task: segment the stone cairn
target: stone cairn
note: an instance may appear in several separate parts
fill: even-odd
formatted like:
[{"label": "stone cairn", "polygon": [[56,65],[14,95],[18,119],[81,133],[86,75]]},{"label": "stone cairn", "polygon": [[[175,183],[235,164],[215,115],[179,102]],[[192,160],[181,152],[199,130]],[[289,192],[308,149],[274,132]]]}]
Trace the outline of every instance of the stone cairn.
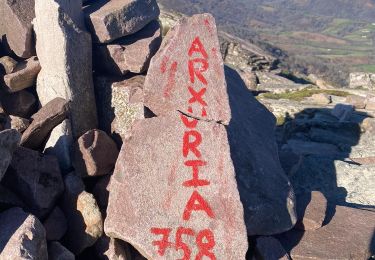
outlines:
[{"label": "stone cairn", "polygon": [[159,18],[160,10],[155,0],[135,0],[87,1],[73,0],[0,0],[0,76],[0,259],[231,259],[245,259],[249,248],[254,249],[255,243],[261,259],[274,259],[276,253],[288,257],[279,242],[271,236],[292,229],[297,220],[294,192],[280,165],[274,131],[275,117],[251,95],[236,71],[224,65],[214,18],[209,14],[184,17],[163,37]]}]

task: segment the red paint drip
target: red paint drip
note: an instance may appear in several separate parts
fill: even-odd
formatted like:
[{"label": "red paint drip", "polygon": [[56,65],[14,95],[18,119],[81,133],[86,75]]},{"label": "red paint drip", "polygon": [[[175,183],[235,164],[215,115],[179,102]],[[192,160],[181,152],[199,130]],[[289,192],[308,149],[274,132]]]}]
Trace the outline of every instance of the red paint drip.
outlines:
[{"label": "red paint drip", "polygon": [[173,62],[169,71],[168,80],[167,84],[164,89],[164,97],[168,98],[170,97],[170,93],[172,90],[175,84],[175,78],[177,70],[177,66],[178,64],[177,62]]}]

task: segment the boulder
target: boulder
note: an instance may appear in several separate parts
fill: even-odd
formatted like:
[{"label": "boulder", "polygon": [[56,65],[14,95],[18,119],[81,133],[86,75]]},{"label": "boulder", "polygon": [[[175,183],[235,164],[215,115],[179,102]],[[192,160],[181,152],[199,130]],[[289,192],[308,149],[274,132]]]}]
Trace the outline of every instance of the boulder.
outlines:
[{"label": "boulder", "polygon": [[195,118],[219,122],[227,125],[230,120],[230,111],[223,67],[223,60],[220,53],[220,48],[215,21],[213,17],[209,14],[197,15],[190,18],[182,18],[168,33],[164,40],[164,43],[155,56],[152,58],[144,86],[145,98],[145,105],[156,115],[163,115],[173,111],[180,111],[185,114]]},{"label": "boulder", "polygon": [[57,241],[53,241],[48,244],[48,259],[51,260],[75,260],[75,255]]},{"label": "boulder", "polygon": [[40,147],[46,139],[53,128],[62,123],[67,116],[69,108],[68,103],[65,99],[61,98],[55,98],[48,103],[44,106],[35,114],[32,117],[33,120],[30,125],[22,135],[21,144],[25,147],[36,149]]},{"label": "boulder", "polygon": [[39,62],[37,57],[32,57],[27,60],[19,63],[18,63],[13,72],[4,76],[4,81],[10,92],[16,92],[34,85],[36,81],[38,73],[41,69]]},{"label": "boulder", "polygon": [[5,125],[9,122],[8,117],[5,111],[4,110],[2,105],[0,101],[0,131],[4,130],[6,128]]},{"label": "boulder", "polygon": [[20,146],[15,152],[13,156],[12,161],[3,180],[5,185],[17,193],[26,204],[32,213],[38,217],[43,217],[51,210],[62,193],[64,189],[64,186],[60,170],[56,158],[52,156],[43,155],[35,151],[21,147]]},{"label": "boulder", "polygon": [[0,74],[9,74],[13,72],[17,65],[17,61],[16,61],[12,58],[8,56],[5,56],[0,58]]},{"label": "boulder", "polygon": [[113,169],[115,165],[119,152],[117,148],[116,144],[105,132],[100,130],[95,129],[87,132],[78,139],[75,149],[74,159],[74,165],[75,171],[83,177],[92,176],[100,176],[109,174]]},{"label": "boulder", "polygon": [[321,192],[317,191],[312,191],[311,194],[301,194],[297,196],[297,213],[298,221],[296,227],[297,229],[309,231],[310,230],[315,230],[322,227],[326,216],[327,206],[327,201],[325,197]]},{"label": "boulder", "polygon": [[60,167],[63,173],[67,173],[71,171],[72,165],[72,160],[71,156],[73,145],[73,139],[70,120],[66,119],[54,128],[51,132],[50,136],[49,136],[44,149],[44,153],[50,155],[54,155],[58,159]]},{"label": "boulder", "polygon": [[93,189],[93,195],[94,195],[99,207],[104,214],[106,213],[107,205],[108,205],[109,189],[109,185],[111,177],[110,175],[106,175],[108,176],[103,176],[102,178],[98,180]]},{"label": "boulder", "polygon": [[[125,140],[116,165],[115,171],[110,183],[109,200],[105,222],[105,232],[108,236],[128,242],[136,248],[148,259],[174,259],[185,255],[186,259],[203,257],[204,252],[199,252],[199,246],[207,240],[208,250],[205,255],[213,259],[244,259],[247,251],[247,237],[245,224],[243,218],[243,209],[238,192],[233,165],[231,160],[225,127],[220,124],[189,118],[178,112],[171,112],[170,114],[139,121],[133,128],[131,137]],[[192,151],[187,148],[187,142],[196,143]],[[185,124],[190,125],[186,129]]]},{"label": "boulder", "polygon": [[153,21],[136,33],[119,39],[107,45],[94,45],[94,63],[96,67],[110,74],[119,75],[119,76],[127,74],[129,72],[138,73],[142,73],[147,70],[151,59],[159,48],[161,43],[161,33],[160,26],[158,21]]},{"label": "boulder", "polygon": [[24,208],[26,206],[25,205],[19,197],[13,192],[7,188],[0,184],[0,212],[11,208],[16,207]]},{"label": "boulder", "polygon": [[46,233],[46,239],[50,241],[56,240],[56,241],[61,239],[64,235],[67,229],[67,223],[65,215],[59,207],[55,207],[46,219],[44,220],[43,225],[45,229]]},{"label": "boulder", "polygon": [[118,147],[121,147],[123,140],[131,134],[130,130],[136,120],[140,120],[145,118],[145,110],[143,100],[144,91],[143,93],[144,76],[136,76],[128,79],[120,81],[104,77],[95,78],[95,91],[98,108],[99,127],[112,137],[113,140],[117,143]]},{"label": "boulder", "polygon": [[296,230],[291,230],[278,238],[288,252],[289,251],[293,260],[312,259],[317,259],[321,260],[326,259],[370,259],[375,253],[374,228],[375,230],[375,212],[339,206],[336,206],[336,211],[332,219],[328,224],[318,230],[305,232]]},{"label": "boulder", "polygon": [[356,109],[364,109],[366,106],[366,97],[364,97],[356,95],[349,95],[348,97],[347,95],[345,102],[352,106]]},{"label": "boulder", "polygon": [[46,260],[48,259],[46,238],[45,237],[45,230],[39,220],[34,216],[25,212],[20,208],[12,208],[0,214],[0,246],[1,250],[0,255],[0,259],[31,259]]},{"label": "boulder", "polygon": [[123,242],[123,241],[107,237],[108,236],[101,236],[103,237],[99,238],[95,245],[95,250],[100,259],[105,260],[110,259],[123,260],[127,260],[132,259],[129,251],[127,243]]},{"label": "boulder", "polygon": [[14,151],[16,150],[19,145],[21,136],[20,135],[17,130],[3,130],[5,131],[0,131],[0,181],[1,181],[11,162]]},{"label": "boulder", "polygon": [[37,91],[42,107],[55,98],[60,97],[70,101],[70,108],[69,117],[71,120],[73,137],[77,138],[89,130],[97,127],[97,121],[95,100],[92,76],[92,53],[91,36],[80,26],[79,17],[83,18],[81,9],[76,7],[81,5],[81,1],[53,0],[36,0],[35,5],[36,18],[33,22],[37,40],[36,48],[38,56],[42,69],[38,75],[37,82]]},{"label": "boulder", "polygon": [[318,93],[320,94],[313,94],[311,97],[312,101],[317,104],[322,105],[327,105],[331,103],[332,101],[331,97],[329,95],[322,93]]},{"label": "boulder", "polygon": [[97,1],[88,7],[84,9],[86,19],[86,23],[92,34],[95,41],[103,43],[108,43],[127,35],[134,34],[150,22],[158,18],[160,11],[158,6],[156,0],[118,0],[116,1]]},{"label": "boulder", "polygon": [[81,253],[85,249],[95,244],[98,238],[102,237],[103,231],[103,220],[98,206],[93,195],[85,191],[84,190],[84,185],[81,179],[73,173],[69,173],[64,179],[65,185],[65,191],[62,197],[61,203],[61,207],[67,219],[67,231],[63,239],[64,245],[76,255]]},{"label": "boulder", "polygon": [[333,157],[340,157],[341,154],[343,154],[339,149],[338,147],[332,144],[317,142],[306,141],[297,139],[291,139],[286,142],[288,143],[281,148],[285,150],[290,150],[299,155],[323,155]]},{"label": "boulder", "polygon": [[28,58],[35,55],[35,46],[32,28],[32,21],[35,16],[34,5],[34,0],[2,0],[0,3],[0,16],[5,22],[0,22],[0,36],[5,34],[7,43],[13,52],[18,56],[22,58]]},{"label": "boulder", "polygon": [[375,96],[368,96],[366,102],[366,109],[369,110],[375,111]]},{"label": "boulder", "polygon": [[276,238],[270,237],[259,237],[256,239],[255,258],[256,259],[263,260],[273,259],[290,260],[290,258],[288,254],[280,243]]},{"label": "boulder", "polygon": [[21,91],[14,93],[8,94],[4,94],[4,96],[1,92],[0,99],[4,109],[7,113],[7,114],[24,118],[30,118],[30,117],[35,111],[37,107],[36,105],[37,101],[34,95],[29,92],[25,90],[21,90]]},{"label": "boulder", "polygon": [[265,107],[256,100],[247,88],[241,78],[235,70],[226,67],[225,71],[228,88],[229,102],[231,108],[232,118],[228,127],[228,137],[239,190],[242,202],[244,206],[245,220],[247,227],[248,235],[271,235],[283,232],[292,228],[296,222],[295,203],[295,199],[293,189],[280,164],[275,136],[275,118]]}]

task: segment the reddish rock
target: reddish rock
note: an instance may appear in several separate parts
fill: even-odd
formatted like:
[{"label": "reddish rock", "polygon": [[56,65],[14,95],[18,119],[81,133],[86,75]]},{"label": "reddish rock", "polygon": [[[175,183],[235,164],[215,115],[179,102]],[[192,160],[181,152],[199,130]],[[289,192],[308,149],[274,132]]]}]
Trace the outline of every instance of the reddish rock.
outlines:
[{"label": "reddish rock", "polygon": [[[198,121],[185,117],[180,112],[173,112],[167,115],[139,121],[133,128],[131,137],[125,140],[116,165],[115,171],[110,184],[109,202],[105,222],[105,232],[108,236],[129,242],[143,254],[147,259],[175,259],[184,255],[189,259],[189,249],[192,253],[190,258],[194,260],[198,253],[199,241],[208,240],[210,255],[215,255],[216,259],[244,259],[247,251],[247,235],[243,215],[243,209],[238,192],[233,165],[231,160],[225,127],[214,122]],[[191,151],[183,148],[184,138],[193,142],[197,138],[201,141],[197,148]],[[165,252],[158,241],[162,241],[162,233],[171,244],[166,244]],[[186,247],[175,240],[177,231],[177,237],[181,234]],[[183,120],[191,122],[190,129],[186,127]],[[196,171],[198,180],[194,181],[192,170]]]},{"label": "reddish rock", "polygon": [[155,115],[162,115],[172,111],[180,111],[195,118],[211,121],[221,122],[227,125],[231,118],[223,65],[223,61],[220,52],[220,47],[214,18],[209,13],[181,19],[174,28],[168,32],[161,47],[155,56],[152,58],[144,86],[145,96],[145,104]]},{"label": "reddish rock", "polygon": [[14,151],[16,150],[19,145],[20,141],[20,134],[15,130],[3,130],[5,131],[0,131],[0,181],[1,181],[8,167],[11,162]]},{"label": "reddish rock", "polygon": [[64,235],[67,229],[67,222],[64,214],[60,208],[56,206],[43,223],[46,233],[46,239],[50,241],[53,240],[60,240]]},{"label": "reddish rock", "polygon": [[39,62],[37,57],[33,57],[25,61],[18,63],[13,72],[4,76],[4,81],[10,92],[16,92],[34,85],[36,81],[37,76],[41,69]]},{"label": "reddish rock", "polygon": [[88,176],[100,176],[108,174],[112,171],[115,165],[119,152],[115,142],[103,131],[95,129],[96,130],[91,130],[86,133],[78,139],[75,150],[74,166],[76,171],[83,177]]},{"label": "reddish rock", "polygon": [[108,73],[121,76],[127,74],[128,72],[141,73],[147,70],[150,61],[160,46],[161,42],[161,29],[158,21],[153,21],[140,31],[132,35],[126,36],[108,45],[97,45],[94,49],[94,63],[99,68],[107,72]]},{"label": "reddish rock", "polygon": [[369,110],[375,111],[375,96],[368,95],[370,96],[367,97],[366,104],[366,109]]},{"label": "reddish rock", "polygon": [[20,208],[12,208],[0,214],[0,249],[1,247],[0,255],[0,259],[8,260],[13,259],[31,259],[46,260],[48,259],[47,250],[47,245],[43,226],[38,219],[34,216],[25,212]]},{"label": "reddish rock", "polygon": [[285,260],[289,260],[290,258],[289,256],[278,240],[272,237],[260,237],[256,239],[256,250],[255,248],[256,255],[255,259],[263,260],[280,259]]},{"label": "reddish rock", "polygon": [[160,11],[158,6],[156,0],[117,0],[115,1],[98,1],[86,8],[84,10],[86,17],[86,23],[92,34],[94,40],[103,43],[108,43],[127,35],[134,34],[150,22],[158,18]]},{"label": "reddish rock", "polygon": [[315,230],[322,227],[324,220],[326,216],[327,205],[327,201],[325,197],[321,192],[317,191],[312,191],[311,194],[302,194],[297,197],[297,215],[298,221],[296,227],[301,230],[305,230],[307,231],[311,230]]},{"label": "reddish rock", "polygon": [[346,97],[346,101],[345,102],[353,106],[354,108],[359,109],[364,109],[366,106],[366,98],[364,97],[359,96],[355,95],[350,95]]},{"label": "reddish rock", "polygon": [[60,124],[67,117],[68,109],[68,103],[65,99],[61,98],[55,98],[40,109],[37,113],[32,116],[33,121],[23,134],[21,141],[21,145],[29,148],[36,149],[40,147],[46,139],[53,128]]},{"label": "reddish rock", "polygon": [[34,0],[4,0],[0,2],[0,16],[4,22],[0,22],[0,35],[6,35],[6,39],[9,46],[16,55],[23,58],[28,58],[35,55],[35,45],[33,37],[32,25],[32,21],[35,16],[34,5]]},{"label": "reddish rock", "polygon": [[4,96],[1,92],[0,99],[1,103],[2,103],[4,109],[9,115],[18,116],[24,118],[28,118],[35,112],[36,108],[36,103],[37,101],[34,95],[29,92],[25,90],[21,90],[21,91],[15,93],[9,94],[4,94]]},{"label": "reddish rock", "polygon": [[375,226],[375,212],[339,206],[336,206],[336,211],[332,219],[328,224],[317,230],[304,232],[303,231],[293,230],[286,233],[278,238],[284,247],[290,254],[293,260],[312,259],[317,259],[321,260],[330,259],[369,259],[375,252],[374,234]]},{"label": "reddish rock", "polygon": [[0,58],[0,74],[9,74],[13,72],[17,65],[17,61],[16,61],[12,58],[8,56],[5,56]]},{"label": "reddish rock", "polygon": [[95,88],[96,100],[98,109],[99,127],[112,137],[119,147],[120,148],[125,138],[131,134],[131,128],[136,120],[140,120],[145,118],[145,110],[143,100],[144,91],[143,93],[144,76],[136,76],[128,79],[120,81],[104,77],[95,78]]},{"label": "reddish rock", "polygon": [[15,152],[13,156],[12,161],[3,180],[5,185],[17,193],[20,197],[27,205],[31,212],[38,217],[43,217],[50,211],[63,191],[64,187],[62,178],[56,157],[43,155],[35,151],[21,147],[20,146]]},{"label": "reddish rock", "polygon": [[58,242],[54,241],[48,244],[48,259],[51,260],[75,260],[75,258],[74,254]]},{"label": "reddish rock", "polygon": [[65,246],[76,255],[81,253],[85,249],[92,246],[103,234],[103,220],[98,206],[93,195],[85,191],[84,190],[84,185],[80,177],[73,174],[75,173],[70,173],[64,178],[65,186],[65,191],[62,197],[61,203],[61,207],[67,219],[68,228],[63,240]]}]

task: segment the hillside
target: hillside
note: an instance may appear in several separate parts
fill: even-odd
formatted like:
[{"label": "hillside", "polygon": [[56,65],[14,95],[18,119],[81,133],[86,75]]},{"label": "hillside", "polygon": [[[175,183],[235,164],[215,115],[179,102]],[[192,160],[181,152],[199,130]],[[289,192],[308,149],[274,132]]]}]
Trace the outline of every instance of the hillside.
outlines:
[{"label": "hillside", "polygon": [[194,0],[190,1],[174,0],[159,0],[162,4],[178,11],[188,14],[200,12],[210,12],[214,14],[222,30],[227,31],[240,37],[261,44],[265,42],[280,48],[288,54],[289,58],[286,58],[286,63],[290,69],[310,73],[316,73],[339,85],[346,85],[348,77],[348,73],[356,71],[375,72],[375,63],[373,42],[375,35],[375,0],[360,0],[356,1],[342,0],[331,0],[327,1],[321,0],[242,0],[226,1]]}]

